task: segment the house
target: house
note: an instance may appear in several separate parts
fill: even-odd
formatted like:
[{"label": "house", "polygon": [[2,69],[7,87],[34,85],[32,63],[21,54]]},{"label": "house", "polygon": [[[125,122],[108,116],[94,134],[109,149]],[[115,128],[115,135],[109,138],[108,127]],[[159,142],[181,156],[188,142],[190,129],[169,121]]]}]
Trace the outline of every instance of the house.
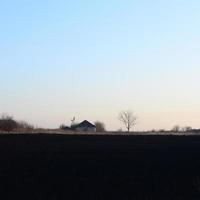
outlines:
[{"label": "house", "polygon": [[74,125],[73,124],[71,128],[76,131],[81,131],[92,132],[96,132],[96,126],[89,122],[90,121],[84,120],[84,121],[78,124]]},{"label": "house", "polygon": [[85,132],[96,132],[96,126],[89,122],[90,121],[85,120],[84,121],[78,124],[71,125],[71,127],[67,127],[67,126],[62,129],[66,130],[76,131]]}]

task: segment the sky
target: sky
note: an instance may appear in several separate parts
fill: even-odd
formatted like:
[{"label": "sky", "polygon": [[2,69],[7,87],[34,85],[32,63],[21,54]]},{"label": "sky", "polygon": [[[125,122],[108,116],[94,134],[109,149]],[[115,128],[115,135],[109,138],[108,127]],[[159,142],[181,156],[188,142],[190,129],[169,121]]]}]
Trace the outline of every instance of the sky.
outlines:
[{"label": "sky", "polygon": [[138,118],[135,130],[169,129],[176,125],[200,128],[200,56],[200,0],[192,0],[95,0],[0,0],[0,113],[6,113],[13,116],[19,120],[25,120],[38,127],[51,128],[57,128],[61,123],[70,124],[70,120],[75,116],[78,122],[86,119],[92,122],[98,120],[104,122],[108,130],[117,130],[124,127],[118,120],[118,113],[124,110],[132,110]]}]

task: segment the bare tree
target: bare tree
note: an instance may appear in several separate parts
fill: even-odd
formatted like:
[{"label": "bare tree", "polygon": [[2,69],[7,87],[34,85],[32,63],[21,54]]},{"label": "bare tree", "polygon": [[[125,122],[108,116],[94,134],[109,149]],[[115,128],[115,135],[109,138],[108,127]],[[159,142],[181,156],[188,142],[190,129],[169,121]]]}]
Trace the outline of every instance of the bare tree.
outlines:
[{"label": "bare tree", "polygon": [[3,131],[10,132],[16,129],[17,127],[17,122],[12,118],[14,117],[4,114],[3,114],[0,119],[0,130]]},{"label": "bare tree", "polygon": [[182,131],[185,132],[190,132],[192,129],[192,127],[188,126],[186,126],[182,128]]},{"label": "bare tree", "polygon": [[122,111],[119,115],[118,119],[124,124],[128,132],[130,132],[130,129],[134,127],[136,124],[137,118],[133,113],[132,111]]},{"label": "bare tree", "polygon": [[30,131],[34,130],[34,126],[29,123],[25,121],[18,121],[17,124],[19,130],[25,130]]},{"label": "bare tree", "polygon": [[179,125],[175,125],[172,129],[172,132],[176,132],[176,133],[180,131],[180,126]]},{"label": "bare tree", "polygon": [[95,123],[96,128],[96,132],[106,132],[105,124],[103,122],[97,121]]},{"label": "bare tree", "polygon": [[60,129],[62,130],[65,129],[66,125],[65,127],[65,124],[61,124],[59,128]]},{"label": "bare tree", "polygon": [[11,116],[5,113],[1,114],[1,115],[0,119],[3,120],[12,120],[13,118],[13,116]]}]

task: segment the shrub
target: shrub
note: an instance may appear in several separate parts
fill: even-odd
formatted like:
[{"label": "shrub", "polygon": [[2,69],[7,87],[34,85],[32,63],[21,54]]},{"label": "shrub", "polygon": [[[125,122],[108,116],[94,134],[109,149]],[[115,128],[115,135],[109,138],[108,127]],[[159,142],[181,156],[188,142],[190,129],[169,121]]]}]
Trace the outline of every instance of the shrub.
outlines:
[{"label": "shrub", "polygon": [[34,126],[30,124],[29,123],[24,121],[19,121],[21,122],[17,122],[17,128],[21,130],[25,130],[29,131],[34,129]]},{"label": "shrub", "polygon": [[176,133],[180,131],[180,126],[179,125],[175,125],[172,129],[171,131],[173,132],[177,132]]},{"label": "shrub", "polygon": [[0,129],[1,131],[10,132],[16,129],[17,129],[18,124],[17,123],[11,116],[6,115],[2,115],[2,117],[0,119]]},{"label": "shrub", "polygon": [[96,131],[97,132],[105,132],[106,131],[105,124],[103,122],[97,121],[96,123],[95,121]]}]

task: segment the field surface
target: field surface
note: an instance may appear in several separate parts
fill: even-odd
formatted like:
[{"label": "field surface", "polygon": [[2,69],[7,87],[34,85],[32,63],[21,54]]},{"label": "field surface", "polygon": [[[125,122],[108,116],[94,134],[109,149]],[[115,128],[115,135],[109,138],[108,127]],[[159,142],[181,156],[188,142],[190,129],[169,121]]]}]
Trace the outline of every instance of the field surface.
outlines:
[{"label": "field surface", "polygon": [[118,199],[123,200],[187,200],[195,200],[200,199],[200,136],[111,136],[73,135],[50,135],[41,134],[37,135],[0,135],[0,199],[4,200],[8,199],[45,200],[73,199],[90,200],[114,200]]}]

